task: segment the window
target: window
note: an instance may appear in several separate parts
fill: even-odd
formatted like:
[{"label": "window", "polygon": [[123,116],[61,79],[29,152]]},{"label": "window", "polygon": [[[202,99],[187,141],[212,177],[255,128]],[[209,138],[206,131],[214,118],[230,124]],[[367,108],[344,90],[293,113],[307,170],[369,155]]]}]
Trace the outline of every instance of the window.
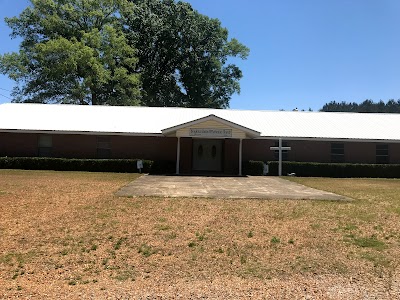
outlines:
[{"label": "window", "polygon": [[97,137],[97,158],[110,158],[111,156],[111,148],[110,137]]},{"label": "window", "polygon": [[342,143],[332,143],[331,146],[331,162],[334,163],[341,163],[345,162],[344,151],[344,144]]},{"label": "window", "polygon": [[52,136],[50,135],[39,135],[38,140],[38,156],[41,157],[50,157],[52,154]]},{"label": "window", "polygon": [[376,147],[376,163],[381,164],[385,164],[389,163],[389,149],[388,144],[377,144]]},{"label": "window", "polygon": [[[282,150],[282,161],[288,161],[288,150]],[[274,158],[275,160],[279,160],[279,150],[274,150]],[[283,141],[282,143],[282,147],[289,147],[288,143]],[[274,146],[277,147],[279,147],[279,141],[276,141]]]}]

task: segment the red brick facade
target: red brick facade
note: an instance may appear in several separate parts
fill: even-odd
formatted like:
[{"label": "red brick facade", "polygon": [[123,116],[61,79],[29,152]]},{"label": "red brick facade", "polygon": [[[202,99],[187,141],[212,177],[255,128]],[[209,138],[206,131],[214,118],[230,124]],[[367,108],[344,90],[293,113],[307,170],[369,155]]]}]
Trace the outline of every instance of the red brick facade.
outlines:
[{"label": "red brick facade", "polygon": [[[111,158],[137,158],[176,161],[176,138],[160,137],[143,137],[121,136],[109,135]],[[52,157],[81,158],[96,158],[97,154],[97,135],[51,134],[52,138]],[[38,156],[38,143],[40,134],[22,133],[0,133],[0,156],[20,156],[33,157]]]},{"label": "red brick facade", "polygon": [[[150,137],[109,135],[108,138],[110,146],[110,158],[139,158],[157,160],[176,161],[177,138],[171,137]],[[97,135],[52,134],[52,148],[51,152],[53,157],[82,158],[96,158],[97,154],[98,139]],[[0,156],[22,156],[31,157],[38,156],[38,143],[40,134],[28,133],[0,133]],[[331,162],[331,142],[325,141],[285,141],[292,149],[286,158],[290,161],[313,162]],[[353,163],[376,163],[376,143],[360,142],[344,142],[344,162]],[[245,139],[243,143],[243,161],[253,160],[270,161],[275,160],[274,152],[269,149],[276,144],[276,140],[252,139]],[[239,169],[238,157],[239,153],[239,139],[225,139],[223,145],[223,174],[237,174]],[[181,147],[180,170],[184,175],[192,172],[192,138],[180,138]],[[389,163],[400,163],[400,144],[393,143],[388,145],[389,153]]]},{"label": "red brick facade", "polygon": [[[286,141],[288,146],[290,146],[292,150],[288,151],[288,161],[311,162],[323,162],[327,163],[331,162],[331,142],[323,141]],[[372,164],[376,163],[376,147],[377,143],[359,142],[344,142],[344,162],[349,163],[365,163]],[[271,146],[275,146],[276,141],[272,140],[252,139],[254,140],[243,140],[243,160],[254,160],[269,161],[274,160],[274,151],[269,150]],[[389,163],[400,163],[400,144],[394,143],[389,145]]]}]

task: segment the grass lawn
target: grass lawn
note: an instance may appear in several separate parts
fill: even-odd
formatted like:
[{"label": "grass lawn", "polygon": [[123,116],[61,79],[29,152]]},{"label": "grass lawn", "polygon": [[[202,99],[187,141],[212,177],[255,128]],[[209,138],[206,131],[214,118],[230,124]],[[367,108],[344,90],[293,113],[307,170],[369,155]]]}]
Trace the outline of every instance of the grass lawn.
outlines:
[{"label": "grass lawn", "polygon": [[0,298],[27,297],[35,298],[116,298],[131,299],[162,296],[166,298],[259,298],[272,296],[281,299],[370,299],[400,299],[400,180],[364,179],[289,178],[305,185],[351,197],[356,201],[344,202],[296,200],[241,200],[185,198],[124,198],[113,196],[119,188],[137,177],[133,174],[0,170]]}]

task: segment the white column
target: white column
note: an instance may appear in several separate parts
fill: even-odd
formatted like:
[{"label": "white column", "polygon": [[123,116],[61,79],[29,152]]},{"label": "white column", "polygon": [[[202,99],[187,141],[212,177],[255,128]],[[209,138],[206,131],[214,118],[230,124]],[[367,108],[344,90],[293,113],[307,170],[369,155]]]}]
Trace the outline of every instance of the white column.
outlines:
[{"label": "white column", "polygon": [[239,174],[237,175],[242,176],[242,139],[240,139],[239,148]]},{"label": "white column", "polygon": [[177,152],[176,167],[176,175],[179,175],[180,163],[180,137],[177,137]]},{"label": "white column", "polygon": [[279,176],[282,176],[282,138],[279,138],[279,167],[278,172]]}]

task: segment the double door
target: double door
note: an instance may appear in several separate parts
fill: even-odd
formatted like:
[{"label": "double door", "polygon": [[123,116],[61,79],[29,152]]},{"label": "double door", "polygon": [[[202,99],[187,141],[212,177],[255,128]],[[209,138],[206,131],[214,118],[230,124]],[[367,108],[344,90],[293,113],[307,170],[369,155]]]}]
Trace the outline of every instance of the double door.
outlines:
[{"label": "double door", "polygon": [[222,160],[223,140],[215,139],[193,139],[193,156],[192,154],[193,161],[192,165],[193,171],[201,171],[222,172]]}]

